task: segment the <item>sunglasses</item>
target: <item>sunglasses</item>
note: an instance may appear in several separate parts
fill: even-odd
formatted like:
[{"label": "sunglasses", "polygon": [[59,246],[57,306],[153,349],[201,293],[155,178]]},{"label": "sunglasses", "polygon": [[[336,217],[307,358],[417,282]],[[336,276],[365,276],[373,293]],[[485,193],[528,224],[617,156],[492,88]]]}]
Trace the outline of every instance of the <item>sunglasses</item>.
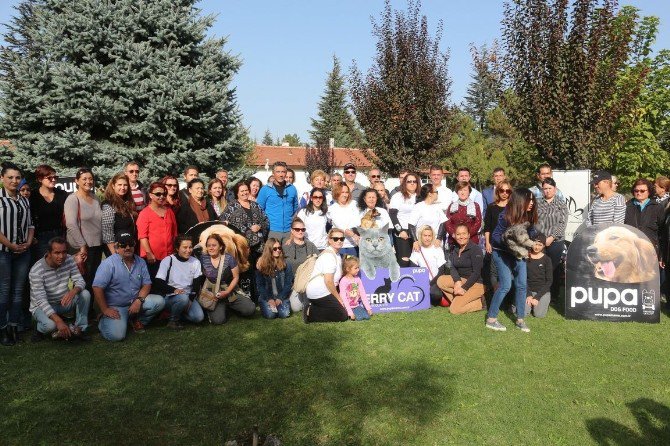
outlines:
[{"label": "sunglasses", "polygon": [[347,170],[343,172],[346,174],[355,174],[356,172],[356,170]]},{"label": "sunglasses", "polygon": [[500,189],[499,192],[501,193],[505,193],[509,194],[513,191],[510,189]]},{"label": "sunglasses", "polygon": [[118,247],[122,249],[129,248],[131,248],[135,246],[135,244],[134,242],[124,243],[118,242]]},{"label": "sunglasses", "polygon": [[166,196],[167,194],[163,192],[159,192],[159,193],[152,192],[152,194],[158,198],[162,198]]},{"label": "sunglasses", "polygon": [[140,172],[139,169],[134,169],[136,170],[128,170],[128,173],[134,173],[138,174]]},{"label": "sunglasses", "polygon": [[646,189],[636,189],[635,188],[634,193],[645,193],[649,191]]},{"label": "sunglasses", "polygon": [[324,199],[324,196],[320,195],[318,195],[320,196],[314,195],[310,198],[315,199]]},{"label": "sunglasses", "polygon": [[336,242],[343,242],[345,239],[345,237],[330,237],[330,239]]},{"label": "sunglasses", "polygon": [[374,178],[380,178],[380,175],[372,175],[369,177]]},{"label": "sunglasses", "polygon": [[280,247],[273,247],[272,250],[273,251],[275,252],[282,251],[282,248]]},{"label": "sunglasses", "polygon": [[166,187],[175,188],[179,185],[175,183],[165,183],[165,185]]},{"label": "sunglasses", "polygon": [[50,175],[52,176],[47,176],[43,178],[50,180],[48,181],[57,181],[59,177],[56,175]]},{"label": "sunglasses", "polygon": [[418,182],[415,180],[406,180],[406,183],[411,184],[415,184]]},{"label": "sunglasses", "polygon": [[293,228],[291,229],[297,232],[305,232],[306,230],[306,228]]}]

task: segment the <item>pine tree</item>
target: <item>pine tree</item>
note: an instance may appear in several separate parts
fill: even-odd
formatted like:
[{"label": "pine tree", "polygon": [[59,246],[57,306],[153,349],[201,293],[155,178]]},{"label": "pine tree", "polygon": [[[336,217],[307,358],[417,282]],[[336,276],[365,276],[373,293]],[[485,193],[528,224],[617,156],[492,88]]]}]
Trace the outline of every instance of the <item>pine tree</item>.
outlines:
[{"label": "pine tree", "polygon": [[338,58],[333,55],[333,69],[328,75],[325,91],[318,105],[318,119],[312,119],[312,130],[308,132],[317,147],[327,147],[331,138],[333,138],[337,147],[361,147],[363,142],[362,133],[357,127],[349,109],[347,101],[347,91],[345,87],[345,80],[342,74]]},{"label": "pine tree", "polygon": [[231,82],[240,67],[240,60],[224,49],[227,40],[207,38],[206,33],[215,19],[211,16],[202,16],[195,6],[196,0],[112,0],[105,2],[94,0],[22,0],[5,36],[7,45],[0,50],[0,77],[2,94],[0,130],[17,148],[15,159],[24,168],[31,169],[42,163],[52,164],[60,173],[66,173],[78,166],[90,166],[105,179],[118,170],[125,161],[134,158],[144,165],[145,172],[155,177],[169,172],[176,173],[183,165],[194,164],[211,176],[220,167],[234,168],[240,165],[251,144],[241,120]]},{"label": "pine tree", "polygon": [[262,139],[261,144],[271,146],[275,144],[274,143],[272,135],[269,129],[266,129],[266,130]]},{"label": "pine tree", "polygon": [[486,125],[486,116],[489,111],[496,107],[499,88],[499,81],[495,73],[489,66],[496,63],[496,47],[494,43],[493,49],[488,49],[485,45],[480,48],[471,46],[471,52],[473,61],[472,66],[474,71],[472,75],[472,81],[469,86],[465,97],[464,110],[477,124],[481,130],[484,130]]}]

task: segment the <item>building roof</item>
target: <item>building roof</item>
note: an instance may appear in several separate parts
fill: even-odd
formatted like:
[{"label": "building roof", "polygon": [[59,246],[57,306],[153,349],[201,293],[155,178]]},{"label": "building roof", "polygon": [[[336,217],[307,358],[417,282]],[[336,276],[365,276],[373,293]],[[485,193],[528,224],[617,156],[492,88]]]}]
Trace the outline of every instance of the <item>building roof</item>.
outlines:
[{"label": "building roof", "polygon": [[[263,145],[256,145],[253,150],[248,159],[248,164],[254,166],[270,166],[277,161],[283,161],[287,163],[288,167],[297,168],[302,168],[306,167],[305,159],[308,148],[302,147],[271,146]],[[352,163],[358,167],[363,169],[372,167],[372,163],[365,155],[364,151],[360,149],[342,148],[333,148],[334,156],[334,167],[342,167],[348,163]]]}]

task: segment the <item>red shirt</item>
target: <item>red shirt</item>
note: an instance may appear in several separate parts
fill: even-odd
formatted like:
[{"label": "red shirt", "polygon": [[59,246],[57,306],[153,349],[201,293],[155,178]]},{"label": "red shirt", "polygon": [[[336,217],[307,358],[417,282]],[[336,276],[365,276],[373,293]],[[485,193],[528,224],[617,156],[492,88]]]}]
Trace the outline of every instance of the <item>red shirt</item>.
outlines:
[{"label": "red shirt", "polygon": [[449,246],[458,246],[454,238],[455,228],[460,224],[465,224],[468,228],[471,235],[470,239],[473,243],[478,244],[479,240],[478,232],[481,226],[482,221],[480,208],[478,203],[474,203],[476,212],[476,216],[467,216],[467,206],[459,205],[456,213],[450,213],[450,208],[447,209],[447,214],[448,220],[445,224],[447,233],[449,236]]},{"label": "red shirt", "polygon": [[[157,260],[161,260],[173,253],[173,244],[177,234],[177,225],[174,213],[170,208],[166,208],[164,217],[160,217],[149,205],[140,212],[137,221],[138,239],[147,238],[152,252]],[[146,252],[140,243],[140,256],[146,259]]]}]

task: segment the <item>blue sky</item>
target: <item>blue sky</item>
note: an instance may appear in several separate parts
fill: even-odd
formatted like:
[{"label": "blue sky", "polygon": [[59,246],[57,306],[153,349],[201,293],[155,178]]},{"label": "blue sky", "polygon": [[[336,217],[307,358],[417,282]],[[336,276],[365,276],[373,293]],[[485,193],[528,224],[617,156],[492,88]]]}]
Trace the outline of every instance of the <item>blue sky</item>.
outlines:
[{"label": "blue sky", "polygon": [[[337,54],[346,73],[355,59],[362,70],[367,70],[374,55],[376,42],[371,33],[370,16],[378,17],[383,8],[383,0],[225,0],[202,0],[198,5],[206,13],[217,14],[217,20],[210,32],[213,36],[228,36],[227,50],[242,57],[243,65],[234,82],[238,93],[239,104],[252,138],[261,139],[266,129],[280,137],[287,133],[297,133],[303,140],[307,140],[311,117],[315,117],[317,103],[324,89],[327,72],[332,68],[332,55]],[[449,67],[452,80],[452,102],[459,104],[465,94],[471,75],[469,44],[489,44],[500,35],[503,0],[423,0],[422,12],[427,16],[430,29],[435,32],[439,19],[443,21],[442,47],[450,51]],[[670,48],[670,0],[630,0],[620,2],[638,7],[644,15],[657,15],[662,21],[654,49]],[[0,0],[0,21],[5,23],[13,12],[12,7],[19,0]],[[394,7],[405,10],[406,0],[392,0]]]}]

